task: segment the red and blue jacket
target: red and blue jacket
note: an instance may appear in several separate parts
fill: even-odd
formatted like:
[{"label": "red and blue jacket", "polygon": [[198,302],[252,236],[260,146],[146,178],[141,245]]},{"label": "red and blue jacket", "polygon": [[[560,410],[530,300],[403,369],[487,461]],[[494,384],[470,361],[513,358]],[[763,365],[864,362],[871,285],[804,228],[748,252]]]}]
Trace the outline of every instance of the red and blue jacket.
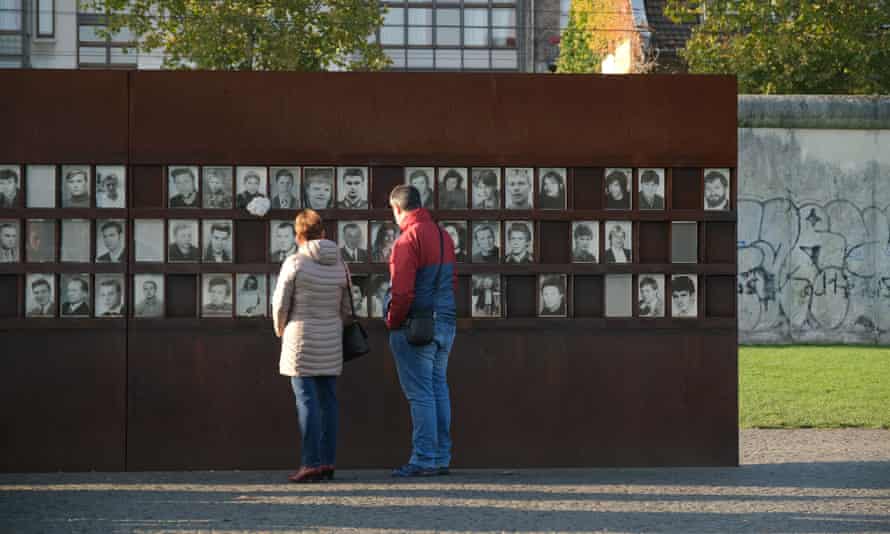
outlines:
[{"label": "red and blue jacket", "polygon": [[[455,296],[457,285],[456,261],[453,242],[447,232],[441,231],[426,209],[420,208],[407,213],[400,224],[401,234],[393,246],[389,264],[391,286],[386,309],[386,324],[389,329],[399,329],[412,310],[434,309],[437,320],[453,323],[456,319]],[[438,286],[434,284],[439,264],[441,268]],[[442,249],[444,253],[440,256],[440,234],[442,238]]]}]

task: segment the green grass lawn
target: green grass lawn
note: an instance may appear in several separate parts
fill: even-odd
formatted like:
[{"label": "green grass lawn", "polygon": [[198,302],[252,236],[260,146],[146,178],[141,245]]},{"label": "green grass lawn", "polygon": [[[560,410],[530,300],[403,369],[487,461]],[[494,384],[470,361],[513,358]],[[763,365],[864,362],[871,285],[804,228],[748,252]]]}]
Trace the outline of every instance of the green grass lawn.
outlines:
[{"label": "green grass lawn", "polygon": [[739,385],[740,427],[745,428],[831,428],[854,427],[890,429],[890,348],[843,346],[771,346],[767,347],[739,347]]}]

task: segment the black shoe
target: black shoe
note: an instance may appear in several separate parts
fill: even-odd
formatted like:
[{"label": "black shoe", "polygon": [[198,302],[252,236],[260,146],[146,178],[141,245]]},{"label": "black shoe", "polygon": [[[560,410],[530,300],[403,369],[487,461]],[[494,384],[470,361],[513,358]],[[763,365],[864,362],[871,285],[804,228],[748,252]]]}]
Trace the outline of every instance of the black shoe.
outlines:
[{"label": "black shoe", "polygon": [[439,467],[438,466],[436,475],[443,476],[448,475],[450,474],[450,470],[448,466],[442,466],[444,467]]}]

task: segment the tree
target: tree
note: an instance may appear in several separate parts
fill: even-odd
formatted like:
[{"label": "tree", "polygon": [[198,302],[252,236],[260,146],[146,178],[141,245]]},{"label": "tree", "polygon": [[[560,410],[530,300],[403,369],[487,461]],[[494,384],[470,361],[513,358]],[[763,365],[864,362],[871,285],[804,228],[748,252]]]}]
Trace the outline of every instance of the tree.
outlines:
[{"label": "tree", "polygon": [[590,11],[592,11],[592,0],[572,0],[569,15],[569,22],[560,39],[560,51],[557,66],[557,73],[592,73],[599,72],[602,57],[594,53],[594,47],[592,42],[592,34],[588,29],[589,25]]},{"label": "tree", "polygon": [[[600,73],[603,59],[613,52],[619,44],[630,41],[632,49],[639,51],[639,33],[634,26],[634,20],[629,8],[630,0],[571,0],[569,22],[560,40],[560,54],[557,65],[557,73]],[[630,65],[633,71],[639,71],[642,67],[639,53],[635,53]]]},{"label": "tree", "polygon": [[280,70],[313,71],[336,69],[363,70],[378,70],[388,65],[389,61],[379,44],[369,42],[368,38],[382,25],[384,8],[378,0],[84,0],[89,7],[108,16],[107,35],[114,35],[123,28],[129,28],[142,51],[163,51],[165,68],[191,68],[215,70]]},{"label": "tree", "polygon": [[704,21],[693,30],[692,36],[681,53],[693,73],[736,74],[740,92],[771,94],[873,94],[890,92],[890,0],[668,0],[665,12],[676,22],[691,22],[702,16]]}]

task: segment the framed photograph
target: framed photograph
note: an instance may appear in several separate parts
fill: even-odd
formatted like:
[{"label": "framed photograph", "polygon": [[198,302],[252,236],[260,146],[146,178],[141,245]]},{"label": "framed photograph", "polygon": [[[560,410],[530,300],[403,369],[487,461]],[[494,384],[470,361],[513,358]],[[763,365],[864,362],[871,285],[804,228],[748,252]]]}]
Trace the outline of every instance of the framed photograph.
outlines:
[{"label": "framed photograph", "polygon": [[220,273],[216,274],[204,273],[202,276],[202,317],[224,317],[228,318],[232,317],[233,310],[232,301],[232,275]]},{"label": "framed photograph", "polygon": [[400,235],[400,228],[393,222],[372,221],[370,224],[371,250],[371,261],[381,263],[387,263],[391,254],[393,245]]},{"label": "framed photograph", "polygon": [[135,262],[153,262],[160,263],[164,262],[164,221],[161,219],[135,219],[134,224]]},{"label": "framed photograph", "polygon": [[472,254],[471,259],[473,263],[499,263],[500,253],[500,221],[471,221],[472,243]]},{"label": "framed photograph", "polygon": [[343,261],[354,263],[364,263],[370,261],[370,256],[368,252],[367,245],[368,241],[367,234],[368,225],[367,221],[356,221],[352,220],[346,221],[338,221],[338,243]]},{"label": "framed photograph", "polygon": [[75,263],[89,263],[91,260],[91,224],[90,220],[84,219],[67,219],[61,221],[61,261]]},{"label": "framed photograph", "polygon": [[475,318],[497,318],[502,317],[502,305],[503,301],[502,297],[501,278],[500,274],[487,273],[482,274],[473,274],[471,278],[472,289],[471,316]]},{"label": "framed photograph", "polygon": [[339,167],[337,171],[338,175],[338,185],[337,183],[338,196],[337,207],[343,209],[369,209],[369,204],[368,200],[369,190],[368,167]]},{"label": "framed photograph", "polygon": [[55,282],[55,274],[26,274],[25,305],[25,316],[31,318],[56,317]]},{"label": "framed photograph", "polygon": [[203,194],[203,207],[209,209],[232,209],[234,205],[233,200],[233,172],[231,167],[225,166],[206,166],[202,168],[202,183],[201,190]]},{"label": "framed photograph", "polygon": [[710,211],[726,211],[731,209],[730,200],[731,189],[730,186],[730,171],[727,167],[720,169],[705,169],[704,174],[704,209]]},{"label": "framed photograph", "polygon": [[204,247],[202,260],[206,263],[233,263],[233,231],[234,225],[232,220],[203,220],[203,239]]},{"label": "framed photograph", "polygon": [[300,167],[270,167],[271,185],[271,209],[285,209],[296,210],[301,208],[301,190]]},{"label": "framed photograph", "polygon": [[572,226],[572,254],[571,258],[573,263],[597,263],[599,252],[599,221],[573,221]]},{"label": "framed photograph", "polygon": [[161,274],[136,274],[134,277],[134,317],[139,318],[162,318],[165,314],[165,307],[164,303],[165,293],[164,276]]},{"label": "framed photograph", "polygon": [[696,318],[698,309],[697,302],[697,290],[698,284],[697,275],[693,274],[678,274],[672,276],[671,280],[672,310],[672,317],[677,318]]},{"label": "framed photograph", "polygon": [[566,190],[567,184],[567,168],[541,168],[539,171],[539,185],[538,189],[539,193],[538,207],[541,209],[554,210],[565,210],[567,206],[566,200],[567,196]]},{"label": "framed photograph", "polygon": [[335,207],[334,204],[335,171],[333,167],[305,167],[303,176],[304,198],[304,207],[316,210],[321,210]]},{"label": "framed photograph", "polygon": [[367,291],[368,277],[363,275],[351,275],[350,287],[355,314],[359,317],[366,318],[369,316],[368,311],[368,304]]},{"label": "framed photograph", "polygon": [[468,207],[467,178],[467,168],[458,168],[446,167],[438,169],[438,189],[439,193],[438,204],[438,208],[443,210],[452,209],[465,209]]},{"label": "framed photograph", "polygon": [[62,208],[91,208],[91,170],[89,165],[67,165],[62,167]]},{"label": "framed photograph", "polygon": [[427,209],[433,209],[434,205],[434,191],[435,187],[434,170],[432,167],[405,167],[405,184],[414,186],[419,192],[423,207]]},{"label": "framed photograph", "polygon": [[633,275],[629,274],[606,274],[604,279],[605,293],[605,304],[604,315],[607,317],[626,317],[628,318],[633,316]]},{"label": "framed photograph", "polygon": [[299,250],[295,240],[295,232],[293,220],[272,220],[270,223],[270,240],[269,263],[282,263],[288,257],[294,254]]},{"label": "framed photograph", "polygon": [[503,263],[508,264],[528,264],[534,262],[534,223],[531,221],[505,221],[505,252],[503,258]]},{"label": "framed photograph", "polygon": [[56,259],[56,221],[45,219],[30,219],[26,221],[25,257],[27,262],[36,263],[54,262]]},{"label": "framed photograph", "polygon": [[172,263],[191,262],[199,262],[201,259],[201,252],[198,241],[199,237],[199,228],[198,221],[194,219],[172,219],[168,221],[168,241],[167,260]]},{"label": "framed photograph", "polygon": [[501,204],[500,200],[501,196],[501,172],[500,168],[472,168],[472,209],[500,209]]},{"label": "framed photograph", "polygon": [[21,261],[20,242],[20,221],[13,219],[0,219],[0,263],[17,263]]},{"label": "framed photograph", "polygon": [[655,318],[664,317],[664,306],[665,276],[662,274],[642,274],[638,276],[638,311],[639,317],[648,317]]},{"label": "framed photograph", "polygon": [[90,276],[87,272],[82,274],[60,274],[61,304],[61,317],[91,317],[91,299]]},{"label": "framed photograph", "polygon": [[268,177],[266,167],[251,166],[239,166],[236,170],[236,189],[237,193],[236,202],[236,208],[240,209],[244,209],[254,198],[261,197],[267,198],[268,184]]},{"label": "framed photograph", "polygon": [[632,170],[628,168],[607,168],[605,171],[605,185],[606,205],[606,209],[628,210],[632,209],[632,204],[630,188],[632,181]]},{"label": "framed photograph", "polygon": [[240,273],[236,275],[237,300],[237,317],[263,317],[267,316],[268,303],[267,302],[267,275],[262,273],[256,273],[244,274]]},{"label": "framed photograph", "polygon": [[369,281],[369,294],[368,296],[370,317],[375,318],[384,318],[384,305],[386,296],[390,288],[389,274],[371,274]]},{"label": "framed photograph", "polygon": [[567,317],[567,296],[568,292],[567,281],[567,275],[563,274],[540,274],[538,278],[539,302],[539,307],[538,312],[539,317]]},{"label": "framed photograph", "polygon": [[125,227],[126,229],[126,220],[120,219],[99,219],[96,223],[96,263],[119,263],[127,261],[125,248],[126,238]]},{"label": "framed photograph", "polygon": [[534,208],[533,195],[533,174],[534,170],[531,168],[505,168],[505,206],[507,209],[530,210]]},{"label": "framed photograph", "polygon": [[55,165],[28,165],[26,169],[27,183],[27,192],[26,207],[31,208],[56,208],[56,189],[57,169]]},{"label": "framed photograph", "polygon": [[632,263],[632,221],[607,221],[605,225],[606,240],[605,263]]},{"label": "framed photograph", "polygon": [[94,308],[97,317],[123,317],[126,315],[125,288],[124,274],[113,273],[115,274],[95,274],[95,293],[96,295]]},{"label": "framed photograph", "polygon": [[96,208],[126,208],[126,167],[122,165],[100,165],[96,167]]},{"label": "framed photograph", "polygon": [[662,168],[644,168],[639,170],[639,191],[638,206],[640,210],[665,210],[665,170]]},{"label": "framed photograph", "polygon": [[22,198],[20,193],[21,187],[21,171],[19,165],[0,165],[0,208],[16,208],[20,206]]},{"label": "framed photograph", "polygon": [[441,221],[440,224],[444,231],[448,233],[454,244],[454,249],[456,261],[460,263],[466,262],[468,257],[467,227],[468,223],[465,221]]},{"label": "framed photograph", "polygon": [[198,166],[172,166],[168,168],[168,206],[171,208],[199,208],[200,206],[198,175]]}]

